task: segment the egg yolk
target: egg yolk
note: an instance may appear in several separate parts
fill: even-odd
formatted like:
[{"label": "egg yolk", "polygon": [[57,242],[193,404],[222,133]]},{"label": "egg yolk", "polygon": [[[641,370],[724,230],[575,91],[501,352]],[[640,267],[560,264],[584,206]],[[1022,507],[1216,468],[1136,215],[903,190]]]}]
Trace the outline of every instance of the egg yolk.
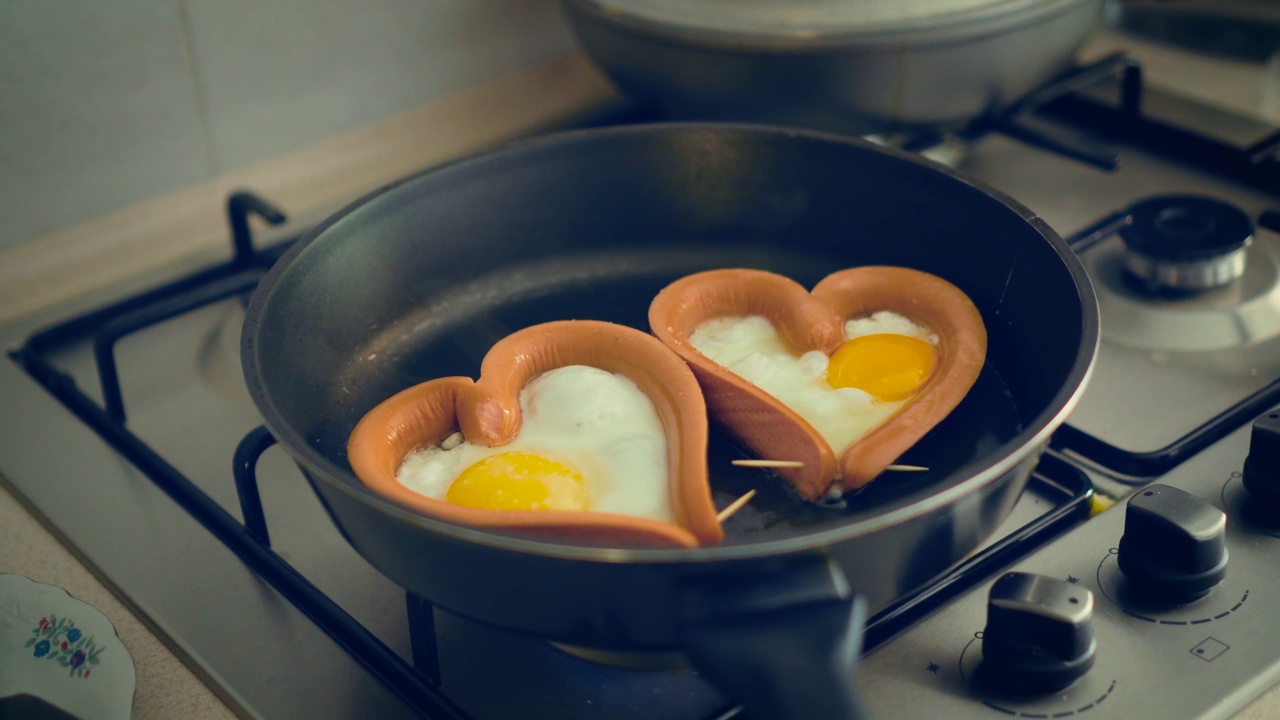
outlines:
[{"label": "egg yolk", "polygon": [[456,478],[447,491],[445,500],[455,504],[476,508],[502,510],[586,510],[588,502],[586,486],[582,475],[574,466],[539,455],[521,452],[506,452],[484,458],[468,467]]},{"label": "egg yolk", "polygon": [[836,389],[850,387],[860,389],[883,401],[896,401],[908,397],[930,378],[938,365],[938,353],[935,347],[924,340],[904,335],[886,333],[863,336],[847,341],[830,358],[827,377],[829,384]]}]

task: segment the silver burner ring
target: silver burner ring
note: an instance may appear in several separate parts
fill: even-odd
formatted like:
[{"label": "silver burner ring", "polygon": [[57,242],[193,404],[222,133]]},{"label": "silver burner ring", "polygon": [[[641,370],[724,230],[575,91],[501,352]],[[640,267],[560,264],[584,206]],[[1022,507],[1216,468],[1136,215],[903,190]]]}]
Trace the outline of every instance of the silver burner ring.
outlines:
[{"label": "silver burner ring", "polygon": [[1199,260],[1180,262],[1151,257],[1130,248],[1126,250],[1124,261],[1125,268],[1144,283],[1154,288],[1165,288],[1186,291],[1208,290],[1228,285],[1243,276],[1246,266],[1246,252],[1253,239],[1249,238],[1242,247],[1225,255]]},{"label": "silver burner ring", "polygon": [[1158,195],[1134,203],[1128,208],[1129,223],[1118,232],[1125,246],[1124,267],[1150,290],[1174,290],[1184,292],[1206,291],[1230,285],[1244,275],[1246,264],[1246,250],[1253,241],[1254,226],[1249,215],[1234,205],[1214,198],[1200,195]]}]

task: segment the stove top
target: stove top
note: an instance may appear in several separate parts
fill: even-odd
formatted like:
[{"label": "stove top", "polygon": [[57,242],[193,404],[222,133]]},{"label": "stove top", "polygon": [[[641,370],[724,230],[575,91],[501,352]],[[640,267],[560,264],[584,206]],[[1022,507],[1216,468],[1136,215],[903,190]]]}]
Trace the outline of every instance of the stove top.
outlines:
[{"label": "stove top", "polygon": [[[1269,229],[1280,173],[1269,158],[1276,132],[1251,121],[1187,112],[1187,102],[1144,88],[1134,62],[1114,56],[955,137],[893,139],[908,147],[951,157],[966,172],[1016,197],[1074,243],[1098,287],[1104,337],[1091,386],[1046,455],[1013,515],[978,554],[927,589],[881,612],[868,628],[866,657],[858,681],[874,717],[1064,717],[1089,712],[1117,718],[1149,713],[1157,696],[1168,718],[1225,717],[1280,678],[1280,646],[1258,612],[1277,591],[1269,557],[1277,532],[1238,519],[1250,502],[1241,478],[1251,422],[1280,401],[1280,238]],[[11,488],[239,712],[255,717],[729,717],[739,713],[719,692],[671,656],[611,658],[606,665],[535,639],[513,636],[431,608],[378,575],[341,537],[297,469],[262,430],[240,374],[238,344],[245,299],[285,245],[254,249],[247,215],[281,221],[284,215],[254,194],[239,194],[228,202],[236,252],[229,261],[184,277],[149,278],[0,329],[9,357],[0,361],[0,399],[23,412],[0,414],[0,472]],[[975,682],[990,585],[1011,566],[1090,591],[1099,653],[1094,669],[1066,690],[1032,697],[988,690]],[[1129,511],[1091,514],[1153,479],[1226,510],[1232,572],[1198,605],[1138,611],[1124,600],[1115,556]],[[1141,200],[1164,195],[1200,195],[1229,203],[1258,229],[1214,257],[1163,258],[1163,270],[1134,265],[1132,233]],[[1186,288],[1187,277],[1225,278],[1217,288]],[[1185,234],[1198,220],[1162,220]],[[1185,674],[1176,692],[1150,692]],[[1215,133],[1186,128],[1207,117]],[[628,110],[606,121],[647,119]]]}]

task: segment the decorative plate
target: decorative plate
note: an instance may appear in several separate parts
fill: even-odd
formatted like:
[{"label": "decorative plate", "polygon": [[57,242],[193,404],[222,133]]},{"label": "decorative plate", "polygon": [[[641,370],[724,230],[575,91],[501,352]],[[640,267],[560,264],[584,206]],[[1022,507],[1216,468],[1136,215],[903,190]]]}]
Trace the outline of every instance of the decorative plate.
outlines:
[{"label": "decorative plate", "polygon": [[0,574],[0,703],[23,696],[30,696],[80,718],[127,719],[131,714],[136,682],[135,668],[132,659],[109,620],[97,609],[72,597],[63,588],[37,583],[20,575]]}]

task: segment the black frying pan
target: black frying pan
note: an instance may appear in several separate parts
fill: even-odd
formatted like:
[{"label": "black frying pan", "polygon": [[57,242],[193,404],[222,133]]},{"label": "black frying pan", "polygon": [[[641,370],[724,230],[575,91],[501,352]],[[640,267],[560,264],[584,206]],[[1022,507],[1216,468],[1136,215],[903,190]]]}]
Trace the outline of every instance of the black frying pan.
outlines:
[{"label": "black frying pan", "polygon": [[[702,670],[760,717],[855,714],[850,680],[862,602],[872,613],[963,559],[1010,511],[1051,431],[1060,424],[1082,390],[1098,341],[1097,308],[1084,270],[1060,238],[1029,211],[1003,196],[923,159],[850,139],[769,128],[686,124],[612,128],[542,138],[408,178],[347,207],[305,236],[272,268],[251,302],[243,332],[243,362],[248,385],[269,429],[293,455],[350,543],[389,578],[445,609],[502,628],[580,646],[618,650],[684,649]],[[668,281],[714,267],[756,267],[779,272],[809,285],[836,269],[865,264],[906,265],[942,276],[968,293],[982,313],[989,333],[988,365],[962,405],[901,460],[931,468],[927,474],[886,477],[836,504],[802,504],[776,478],[728,466],[737,449],[717,435],[711,440],[711,480],[719,505],[758,485],[762,494],[729,522],[723,546],[686,550],[583,547],[495,534],[437,521],[392,505],[361,486],[344,458],[347,435],[365,411],[402,388],[440,375],[475,375],[489,346],[516,329],[553,319],[596,318],[645,329],[648,302]]]}]

